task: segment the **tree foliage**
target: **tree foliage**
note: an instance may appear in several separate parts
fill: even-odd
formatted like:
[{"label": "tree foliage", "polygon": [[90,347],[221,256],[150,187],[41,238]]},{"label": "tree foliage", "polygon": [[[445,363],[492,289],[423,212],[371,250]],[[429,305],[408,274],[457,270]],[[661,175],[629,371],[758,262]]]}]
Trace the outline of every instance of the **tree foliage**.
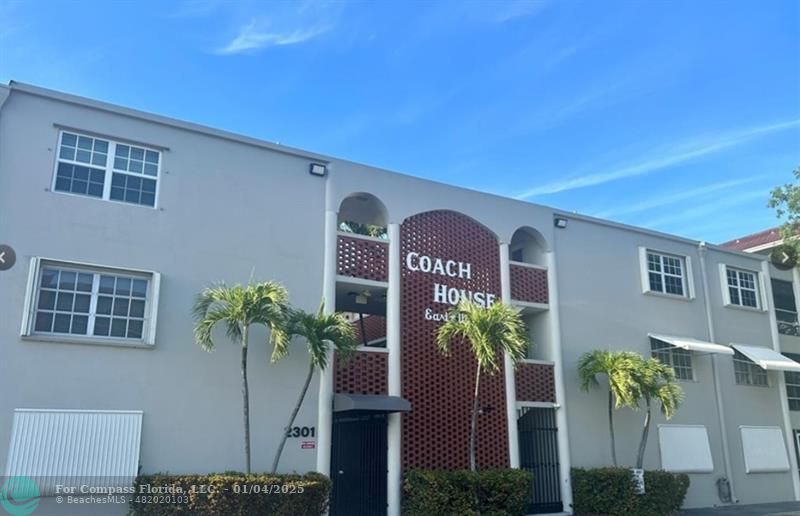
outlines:
[{"label": "tree foliage", "polygon": [[240,369],[242,385],[245,467],[247,473],[251,472],[249,398],[248,373],[248,338],[249,328],[253,325],[263,325],[269,329],[269,341],[273,344],[272,361],[277,360],[288,352],[289,337],[286,329],[288,305],[288,291],[281,285],[274,282],[263,282],[245,286],[237,285],[229,287],[222,283],[206,288],[196,296],[193,308],[193,313],[195,320],[194,334],[196,343],[206,351],[211,352],[216,348],[212,332],[217,325],[223,325],[227,336],[233,343],[241,346],[241,365]]},{"label": "tree foliage", "polygon": [[309,368],[298,399],[291,413],[275,455],[272,467],[272,473],[276,472],[289,432],[303,403],[315,370],[324,370],[328,365],[328,358],[332,350],[336,350],[341,358],[345,358],[353,352],[358,344],[354,327],[341,313],[325,313],[324,300],[316,313],[296,309],[292,309],[288,318],[287,331],[290,337],[301,337],[305,343],[309,358]]},{"label": "tree foliage", "polygon": [[642,434],[637,454],[636,466],[642,468],[651,420],[651,407],[654,402],[658,404],[663,415],[668,419],[672,417],[683,399],[683,392],[676,380],[674,370],[669,366],[654,358],[645,359],[638,353],[627,351],[596,350],[585,354],[579,359],[578,370],[582,390],[587,391],[600,385],[599,377],[604,376],[608,379],[608,409],[609,428],[612,462],[616,466],[617,462],[613,414],[613,409],[625,407],[637,410],[643,402],[646,410]]},{"label": "tree foliage", "polygon": [[437,331],[436,342],[441,353],[448,357],[454,341],[466,340],[477,362],[470,428],[469,457],[471,471],[476,471],[476,448],[477,418],[479,411],[479,391],[481,374],[487,372],[491,374],[499,369],[499,361],[504,353],[508,354],[512,363],[516,363],[525,356],[529,341],[526,329],[518,310],[499,302],[493,304],[488,307],[482,307],[465,298],[449,313],[446,321]]},{"label": "tree foliage", "polygon": [[800,181],[800,166],[793,171],[795,183],[788,183],[774,188],[771,192],[768,206],[775,209],[777,217],[782,221],[781,232],[785,243],[793,246],[800,251],[800,242],[796,237],[800,231],[800,184],[796,181]]}]

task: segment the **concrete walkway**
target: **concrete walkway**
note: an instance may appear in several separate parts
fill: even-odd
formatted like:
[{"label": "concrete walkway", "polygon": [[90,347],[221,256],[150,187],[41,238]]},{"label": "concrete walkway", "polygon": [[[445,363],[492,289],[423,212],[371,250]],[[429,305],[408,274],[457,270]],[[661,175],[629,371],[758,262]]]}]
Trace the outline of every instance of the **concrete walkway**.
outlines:
[{"label": "concrete walkway", "polygon": [[687,516],[800,516],[800,502],[784,502],[782,503],[728,506],[713,508],[693,509],[684,511],[680,514]]}]

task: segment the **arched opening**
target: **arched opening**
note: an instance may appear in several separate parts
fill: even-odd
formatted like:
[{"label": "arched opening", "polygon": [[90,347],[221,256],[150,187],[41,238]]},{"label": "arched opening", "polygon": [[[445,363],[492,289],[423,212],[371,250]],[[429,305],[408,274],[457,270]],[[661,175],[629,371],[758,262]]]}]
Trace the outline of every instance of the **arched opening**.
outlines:
[{"label": "arched opening", "polygon": [[516,230],[512,237],[509,248],[511,261],[541,266],[545,266],[546,262],[546,244],[544,239],[538,231],[528,227],[523,227]]},{"label": "arched opening", "polygon": [[340,231],[384,239],[388,238],[387,232],[388,214],[386,207],[377,197],[368,193],[353,193],[343,200],[339,208],[338,225]]}]

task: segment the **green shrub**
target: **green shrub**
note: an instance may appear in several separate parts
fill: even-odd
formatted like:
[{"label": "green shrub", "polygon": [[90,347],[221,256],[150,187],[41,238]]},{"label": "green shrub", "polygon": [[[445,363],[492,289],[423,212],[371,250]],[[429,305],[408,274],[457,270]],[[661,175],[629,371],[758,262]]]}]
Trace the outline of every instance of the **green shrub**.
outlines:
[{"label": "green shrub", "polygon": [[675,474],[663,471],[645,471],[645,495],[636,494],[630,468],[600,468],[598,469],[572,469],[573,507],[575,514],[582,515],[633,516],[664,516],[677,513],[683,504],[689,485],[689,477],[685,474]]},{"label": "green shrub", "polygon": [[516,469],[501,469],[477,471],[412,470],[406,473],[404,483],[404,515],[409,516],[470,516],[479,514],[483,516],[517,516],[525,514],[533,478],[529,472]]},{"label": "green shrub", "polygon": [[[138,476],[135,482],[135,493],[131,495],[130,514],[136,516],[171,516],[176,514],[214,516],[246,516],[260,514],[275,516],[318,516],[327,510],[330,490],[330,480],[322,474],[289,475],[247,474],[233,472],[227,472],[220,474],[198,475],[177,475],[159,474]],[[163,495],[159,490],[166,491]]]}]

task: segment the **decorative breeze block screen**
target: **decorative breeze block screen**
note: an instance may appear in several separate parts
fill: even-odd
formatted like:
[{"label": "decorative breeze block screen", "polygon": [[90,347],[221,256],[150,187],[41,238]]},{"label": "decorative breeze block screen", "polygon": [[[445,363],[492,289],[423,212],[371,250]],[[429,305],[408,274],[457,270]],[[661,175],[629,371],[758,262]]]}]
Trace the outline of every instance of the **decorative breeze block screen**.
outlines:
[{"label": "decorative breeze block screen", "polygon": [[336,393],[375,395],[388,395],[388,354],[384,352],[358,351],[346,359],[334,357],[334,387]]},{"label": "decorative breeze block screen", "polygon": [[[468,447],[471,407],[475,381],[476,363],[466,343],[455,343],[449,357],[442,356],[435,343],[435,335],[442,322],[426,318],[427,309],[440,315],[446,313],[450,305],[434,302],[434,284],[477,292],[488,292],[500,297],[499,244],[494,234],[476,221],[459,213],[441,210],[422,213],[407,218],[401,225],[401,338],[402,396],[411,402],[413,410],[402,416],[402,469],[417,468],[463,469],[468,467]],[[493,375],[482,375],[479,402],[484,412],[479,416],[476,448],[478,468],[504,468],[509,466],[504,380],[502,368]],[[411,252],[424,256],[471,264],[471,278],[452,277],[407,269],[405,257]]]},{"label": "decorative breeze block screen", "polygon": [[337,243],[337,271],[339,275],[364,279],[383,282],[388,281],[388,242],[380,242],[373,239],[362,238],[339,235]]},{"label": "decorative breeze block screen", "polygon": [[527,363],[521,362],[516,365],[515,372],[515,383],[516,397],[517,401],[540,402],[555,402],[554,366],[550,364]]},{"label": "decorative breeze block screen", "polygon": [[549,304],[549,296],[547,270],[519,265],[510,264],[510,276],[511,298],[513,300],[534,303]]}]

